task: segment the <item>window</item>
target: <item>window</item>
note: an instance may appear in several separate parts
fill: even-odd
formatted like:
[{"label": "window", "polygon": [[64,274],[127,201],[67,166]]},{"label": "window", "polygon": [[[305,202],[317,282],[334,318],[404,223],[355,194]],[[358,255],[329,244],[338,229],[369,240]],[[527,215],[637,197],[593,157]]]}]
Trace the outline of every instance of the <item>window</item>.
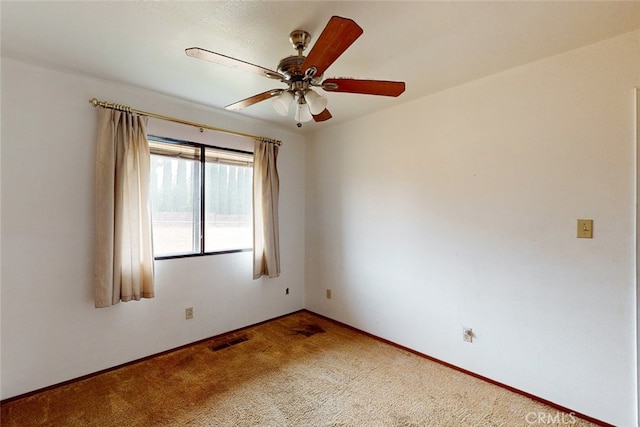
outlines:
[{"label": "window", "polygon": [[154,252],[156,259],[184,256],[234,252],[252,249],[252,200],[253,154],[248,152],[207,146],[195,143],[173,140],[149,135],[151,158],[151,187]]}]

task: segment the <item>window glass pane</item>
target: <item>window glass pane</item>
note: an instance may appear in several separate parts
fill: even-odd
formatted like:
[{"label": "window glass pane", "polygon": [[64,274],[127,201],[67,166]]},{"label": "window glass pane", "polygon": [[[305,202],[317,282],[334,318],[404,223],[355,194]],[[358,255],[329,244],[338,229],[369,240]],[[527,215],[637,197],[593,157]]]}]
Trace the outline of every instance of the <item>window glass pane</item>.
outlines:
[{"label": "window glass pane", "polygon": [[211,162],[222,163],[241,166],[252,166],[253,162],[253,155],[245,152],[237,152],[228,150],[213,148],[206,148],[205,153],[205,162]]},{"label": "window glass pane", "polygon": [[154,252],[154,256],[161,256],[196,253],[200,253],[200,148],[190,146],[154,143],[150,142],[151,153],[163,153],[151,155],[151,186]]},{"label": "window glass pane", "polygon": [[252,206],[253,154],[236,150],[209,147],[182,141],[165,141],[163,137],[148,136],[152,163],[151,188],[154,242],[154,256],[167,257],[242,250],[251,249],[253,241]]},{"label": "window glass pane", "polygon": [[252,247],[253,243],[252,226],[252,184],[253,168],[247,165],[252,159],[251,155],[244,155],[244,159],[230,159],[218,158],[206,148],[205,179],[205,252],[212,252],[239,249],[247,249]]}]

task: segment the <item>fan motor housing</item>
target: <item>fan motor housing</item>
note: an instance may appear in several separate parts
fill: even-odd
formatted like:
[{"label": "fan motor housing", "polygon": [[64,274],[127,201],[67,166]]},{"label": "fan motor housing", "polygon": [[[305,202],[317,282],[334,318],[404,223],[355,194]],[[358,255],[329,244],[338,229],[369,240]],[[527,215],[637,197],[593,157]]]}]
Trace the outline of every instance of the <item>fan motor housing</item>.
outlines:
[{"label": "fan motor housing", "polygon": [[278,72],[288,77],[288,80],[292,80],[295,76],[304,76],[301,72],[301,66],[305,59],[305,56],[290,56],[281,60],[278,65]]}]

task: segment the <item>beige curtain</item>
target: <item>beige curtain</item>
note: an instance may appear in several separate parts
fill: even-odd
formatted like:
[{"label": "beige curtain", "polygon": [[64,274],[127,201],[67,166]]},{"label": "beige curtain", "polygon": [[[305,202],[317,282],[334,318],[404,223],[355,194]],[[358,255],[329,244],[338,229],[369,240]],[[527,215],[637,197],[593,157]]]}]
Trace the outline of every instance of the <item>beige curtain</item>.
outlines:
[{"label": "beige curtain", "polygon": [[147,118],[121,111],[98,107],[98,131],[96,161],[96,244],[94,278],[95,294],[95,307],[104,307],[116,304],[120,301],[137,300],[154,297],[154,274],[149,186],[150,170],[150,157],[146,131]]},{"label": "beige curtain", "polygon": [[254,242],[253,253],[254,257],[253,278],[257,279],[263,276],[278,277],[280,273],[279,235],[278,216],[279,180],[276,164],[279,147],[275,142],[265,139],[257,139],[255,143],[253,172]]}]

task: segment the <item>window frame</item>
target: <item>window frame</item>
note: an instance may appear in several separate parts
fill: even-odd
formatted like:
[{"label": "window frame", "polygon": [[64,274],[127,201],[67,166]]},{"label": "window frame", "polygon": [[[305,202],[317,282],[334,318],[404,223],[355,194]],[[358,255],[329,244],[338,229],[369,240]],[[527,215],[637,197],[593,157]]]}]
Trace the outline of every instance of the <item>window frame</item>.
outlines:
[{"label": "window frame", "polygon": [[[200,252],[166,255],[154,256],[154,260],[161,260],[186,258],[246,252],[253,251],[253,247],[206,252],[205,248],[206,222],[205,213],[205,195],[206,181],[205,176],[206,156],[205,151],[207,148],[235,153],[251,155],[251,167],[253,170],[253,159],[254,153],[250,151],[206,144],[190,141],[156,135],[148,134],[147,138],[149,141],[169,144],[182,145],[196,148],[200,151],[199,162],[200,184],[200,206],[199,225],[200,229],[199,244]],[[153,154],[150,149],[150,155],[162,155],[160,154]]]}]

